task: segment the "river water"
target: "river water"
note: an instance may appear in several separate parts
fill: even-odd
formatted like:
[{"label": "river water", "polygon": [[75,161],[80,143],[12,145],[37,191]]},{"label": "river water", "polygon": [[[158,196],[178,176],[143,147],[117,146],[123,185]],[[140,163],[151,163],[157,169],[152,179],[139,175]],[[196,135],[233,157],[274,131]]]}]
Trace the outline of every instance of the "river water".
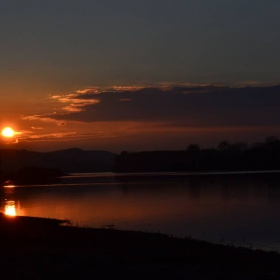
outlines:
[{"label": "river water", "polygon": [[121,229],[135,230],[164,233],[180,237],[189,237],[218,243],[280,251],[280,172],[275,172],[263,173],[245,173],[195,174],[172,173],[152,174],[117,174],[111,173],[89,174],[74,174],[62,178],[54,184],[48,185],[19,186],[11,185],[2,188],[0,194],[0,210],[9,215],[17,215],[69,219],[74,225],[96,227],[110,227]]}]

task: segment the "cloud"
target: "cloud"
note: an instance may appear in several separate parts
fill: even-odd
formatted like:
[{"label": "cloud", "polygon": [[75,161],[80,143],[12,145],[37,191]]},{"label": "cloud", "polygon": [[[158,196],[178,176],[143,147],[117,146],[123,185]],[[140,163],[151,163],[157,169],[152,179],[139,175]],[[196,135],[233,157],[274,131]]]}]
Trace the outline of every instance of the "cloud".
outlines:
[{"label": "cloud", "polygon": [[89,93],[94,94],[99,94],[100,92],[99,88],[97,87],[91,87],[93,88],[88,88],[80,90],[75,91],[80,94],[85,94]]},{"label": "cloud", "polygon": [[132,100],[129,98],[122,98],[120,99],[119,100],[119,101],[126,102],[128,102]]},{"label": "cloud", "polygon": [[51,98],[56,100],[60,102],[61,103],[68,103],[68,105],[62,108],[64,110],[68,112],[81,112],[86,105],[96,104],[100,102],[100,100],[95,98],[86,99],[82,98],[79,98],[80,95],[84,97],[86,95],[90,94],[91,96],[94,94],[96,94],[94,90],[93,93],[91,90],[87,89],[83,91],[79,90],[78,93],[78,94],[58,95],[51,96]]},{"label": "cloud", "polygon": [[59,121],[58,126],[62,126],[61,127],[68,125],[67,124],[66,122],[60,122]]},{"label": "cloud", "polygon": [[[51,118],[49,118],[41,117],[44,115],[30,115],[28,116],[22,116],[22,119],[25,120],[33,121],[35,120],[50,121],[55,121],[55,122],[57,121]],[[48,113],[47,115],[49,115]]]},{"label": "cloud", "polygon": [[63,133],[61,132],[42,134],[34,134],[26,135],[20,138],[20,142],[50,142],[73,141],[89,139],[106,139],[111,138],[126,137],[124,136],[129,135],[132,133],[126,132],[121,131],[119,132],[101,132],[87,133],[67,132]]},{"label": "cloud", "polygon": [[51,140],[51,141],[55,139],[57,140],[59,139],[63,139],[67,137],[67,138],[72,137],[76,135],[76,132],[68,132],[64,133],[55,133],[43,134],[39,134],[29,135],[24,138],[21,139],[26,141],[37,140],[42,140],[46,141]]},{"label": "cloud", "polygon": [[[280,125],[280,112],[279,108],[280,98],[280,85],[266,86],[259,87],[253,86],[232,87],[212,85],[185,85],[173,87],[168,86],[160,87],[113,87],[103,90],[96,88],[88,88],[80,90],[73,94],[52,96],[52,98],[58,101],[61,105],[61,111],[42,115],[27,116],[25,119],[37,119],[51,121],[62,121],[95,122],[135,121],[144,122],[165,122],[177,126],[190,126],[195,127],[206,126],[271,126]],[[68,103],[66,107],[62,105]]]}]

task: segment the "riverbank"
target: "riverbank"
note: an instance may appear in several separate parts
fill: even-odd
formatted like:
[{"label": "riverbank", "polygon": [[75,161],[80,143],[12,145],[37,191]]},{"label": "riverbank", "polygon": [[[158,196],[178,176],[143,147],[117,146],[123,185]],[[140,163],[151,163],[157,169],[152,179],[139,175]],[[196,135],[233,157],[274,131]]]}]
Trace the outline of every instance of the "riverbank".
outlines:
[{"label": "riverbank", "polygon": [[179,279],[280,279],[280,254],[212,244],[205,242],[189,239],[180,239],[157,233],[149,233],[103,229],[81,228],[61,225],[61,220],[24,217],[10,217],[0,214],[0,260],[1,275],[2,279],[52,279],[56,278],[67,279],[166,279],[174,280]]}]

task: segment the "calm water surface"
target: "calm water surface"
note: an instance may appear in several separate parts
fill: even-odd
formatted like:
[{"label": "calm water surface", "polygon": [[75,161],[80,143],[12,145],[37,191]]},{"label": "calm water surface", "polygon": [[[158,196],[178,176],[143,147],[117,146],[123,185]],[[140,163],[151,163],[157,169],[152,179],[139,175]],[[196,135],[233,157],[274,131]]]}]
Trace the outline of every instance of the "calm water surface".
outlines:
[{"label": "calm water surface", "polygon": [[67,219],[80,226],[105,227],[109,224],[113,224],[117,229],[125,229],[167,233],[175,236],[184,237],[188,236],[213,242],[238,245],[280,251],[280,173],[273,173],[192,175],[182,174],[122,174],[116,175],[112,173],[94,174],[75,174],[63,178],[55,184],[42,186],[17,186],[3,187],[0,193],[1,205],[1,211],[11,215],[21,215]]}]

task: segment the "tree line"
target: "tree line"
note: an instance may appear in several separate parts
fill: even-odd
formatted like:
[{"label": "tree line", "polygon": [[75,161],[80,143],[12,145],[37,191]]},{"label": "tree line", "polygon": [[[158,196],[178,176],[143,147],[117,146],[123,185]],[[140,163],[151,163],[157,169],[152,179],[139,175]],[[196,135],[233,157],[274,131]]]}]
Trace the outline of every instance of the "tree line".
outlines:
[{"label": "tree line", "polygon": [[214,148],[203,149],[197,144],[190,144],[185,150],[173,151],[154,151],[132,152],[123,151],[121,154],[116,156],[114,168],[114,172],[193,172],[216,171],[243,171],[280,170],[280,140],[275,136],[271,136],[266,138],[264,142],[254,143],[250,145],[244,142],[231,143],[227,141],[222,141]]}]

